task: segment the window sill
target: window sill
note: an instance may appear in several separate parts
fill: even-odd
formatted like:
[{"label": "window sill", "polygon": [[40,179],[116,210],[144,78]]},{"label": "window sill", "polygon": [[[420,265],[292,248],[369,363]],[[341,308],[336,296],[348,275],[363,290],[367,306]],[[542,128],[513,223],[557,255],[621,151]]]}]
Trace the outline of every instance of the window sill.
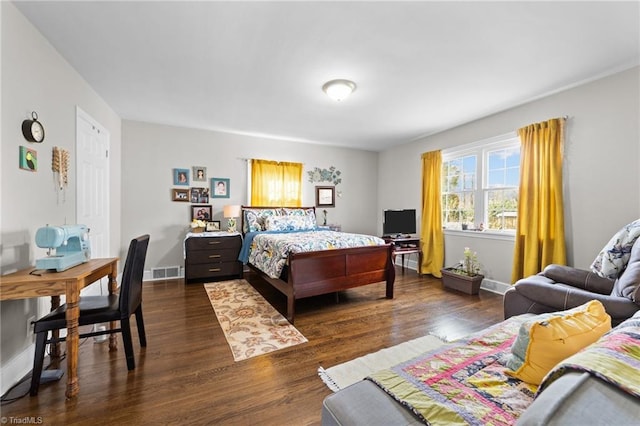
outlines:
[{"label": "window sill", "polygon": [[469,230],[454,230],[444,229],[444,235],[450,235],[460,237],[471,238],[488,239],[510,241],[515,241],[515,234],[512,232],[505,232],[490,230],[479,231]]}]

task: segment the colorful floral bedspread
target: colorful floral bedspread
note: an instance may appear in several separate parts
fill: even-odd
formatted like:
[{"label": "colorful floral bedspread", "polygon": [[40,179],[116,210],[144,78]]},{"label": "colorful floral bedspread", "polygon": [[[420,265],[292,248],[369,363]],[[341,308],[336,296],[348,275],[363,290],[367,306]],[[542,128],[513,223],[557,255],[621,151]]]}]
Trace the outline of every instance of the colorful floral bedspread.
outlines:
[{"label": "colorful floral bedspread", "polygon": [[640,355],[640,318],[633,317],[625,321],[604,335],[596,342],[558,364],[543,380],[538,390],[539,394],[554,381],[565,373],[571,371],[588,372],[592,375],[640,399]]},{"label": "colorful floral bedspread", "polygon": [[295,253],[377,245],[384,245],[385,241],[379,237],[367,235],[321,230],[313,230],[315,231],[272,233],[274,232],[257,233],[250,244],[250,251],[248,257],[249,262],[273,278],[279,278],[288,259],[289,253]]},{"label": "colorful floral bedspread", "polygon": [[506,364],[513,341],[517,335],[520,324],[526,319],[522,317],[513,317],[469,337],[444,346],[386,370],[372,374],[367,379],[373,381],[390,395],[411,410],[427,424],[465,425],[511,425],[515,423],[523,411],[532,403],[537,387],[505,375]]}]

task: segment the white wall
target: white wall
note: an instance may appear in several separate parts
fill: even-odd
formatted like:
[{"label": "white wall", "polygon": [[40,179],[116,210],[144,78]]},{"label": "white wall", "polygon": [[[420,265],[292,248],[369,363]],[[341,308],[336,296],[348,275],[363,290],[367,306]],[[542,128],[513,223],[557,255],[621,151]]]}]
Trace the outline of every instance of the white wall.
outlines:
[{"label": "white wall", "polygon": [[[190,203],[172,201],[171,190],[173,186],[172,169],[206,166],[208,181],[211,177],[230,178],[230,199],[210,198],[215,220],[220,220],[222,227],[226,230],[226,221],[222,216],[222,207],[227,204],[247,204],[247,159],[254,158],[282,161],[300,162],[304,164],[303,181],[303,206],[315,206],[315,186],[334,185],[328,182],[309,182],[307,172],[315,168],[326,169],[334,165],[342,174],[342,182],[335,187],[343,196],[336,196],[336,208],[328,208],[328,223],[340,224],[343,231],[376,234],[378,226],[376,212],[377,204],[377,153],[310,144],[304,144],[201,130],[176,127],[124,120],[123,125],[123,151],[122,172],[123,184],[122,231],[123,251],[125,242],[139,234],[149,233],[151,238],[145,270],[153,267],[184,266],[182,243],[190,221]],[[204,182],[191,182],[190,186],[205,186]]]},{"label": "white wall", "polygon": [[[34,236],[37,228],[46,224],[74,223],[76,218],[75,161],[76,105],[80,107],[104,126],[111,133],[110,171],[111,200],[110,223],[111,255],[118,255],[120,245],[120,169],[121,125],[119,117],[112,110],[57,52],[11,3],[4,1],[0,3],[1,12],[1,61],[2,65],[1,86],[2,105],[1,116],[1,214],[0,233],[2,253],[1,264],[3,274],[34,265],[36,258],[44,255],[45,251],[34,246]],[[33,299],[0,302],[1,344],[0,356],[1,372],[0,393],[4,393],[16,380],[30,370],[33,354],[31,335],[27,335],[26,324],[28,318],[38,314],[38,300]],[[70,151],[70,180],[65,202],[58,201],[51,171],[52,146],[60,146]],[[21,131],[21,123],[35,110],[45,128],[45,141],[40,144],[26,142]],[[36,150],[38,155],[38,171],[30,172],[18,168],[18,152],[21,145]]]},{"label": "white wall", "polygon": [[[632,69],[555,94],[489,117],[379,153],[378,212],[386,208],[421,208],[421,153],[452,147],[512,132],[525,125],[568,114],[564,163],[565,224],[568,256],[568,264],[586,269],[600,250],[614,233],[624,225],[640,217],[640,180],[638,169],[640,154],[640,83],[640,67]],[[513,246],[512,240],[484,240],[472,235],[451,232],[445,236],[445,266],[454,263],[461,257],[462,247],[468,246],[477,251],[487,278],[506,283],[510,283]]]}]

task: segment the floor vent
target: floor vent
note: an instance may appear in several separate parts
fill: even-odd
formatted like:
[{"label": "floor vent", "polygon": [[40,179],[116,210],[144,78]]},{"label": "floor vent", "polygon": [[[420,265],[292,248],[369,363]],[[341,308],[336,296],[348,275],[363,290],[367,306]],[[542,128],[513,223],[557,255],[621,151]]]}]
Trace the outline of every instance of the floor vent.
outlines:
[{"label": "floor vent", "polygon": [[149,280],[158,280],[179,278],[183,276],[182,273],[182,268],[179,266],[169,266],[167,267],[152,268]]}]

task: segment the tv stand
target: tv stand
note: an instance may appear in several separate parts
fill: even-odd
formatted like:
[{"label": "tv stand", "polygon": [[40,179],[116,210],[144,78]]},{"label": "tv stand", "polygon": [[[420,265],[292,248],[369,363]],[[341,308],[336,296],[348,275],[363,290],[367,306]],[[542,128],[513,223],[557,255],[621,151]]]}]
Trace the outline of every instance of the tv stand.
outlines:
[{"label": "tv stand", "polygon": [[419,237],[413,237],[410,235],[402,235],[398,236],[382,236],[386,243],[392,243],[394,248],[394,263],[395,261],[395,255],[402,255],[402,263],[403,273],[405,267],[404,261],[405,255],[416,254],[418,255],[418,263],[417,270],[419,275],[421,276],[421,265],[423,256]]}]

